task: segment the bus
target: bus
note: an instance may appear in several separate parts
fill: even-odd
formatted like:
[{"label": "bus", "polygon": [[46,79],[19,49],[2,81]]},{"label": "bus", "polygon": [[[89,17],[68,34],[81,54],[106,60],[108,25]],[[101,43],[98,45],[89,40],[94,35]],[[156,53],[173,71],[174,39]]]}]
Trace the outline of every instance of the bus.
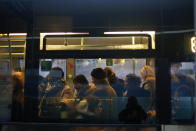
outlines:
[{"label": "bus", "polygon": [[[2,129],[10,128],[11,124],[14,128],[39,130],[44,129],[55,129],[64,128],[73,130],[89,128],[89,130],[106,130],[135,128],[139,129],[144,128],[158,130],[162,130],[164,125],[171,125],[171,127],[183,125],[189,125],[191,130],[194,123],[195,70],[194,55],[195,51],[194,20],[194,1],[171,1],[167,0],[131,1],[110,1],[91,1],[87,0],[74,2],[48,0],[47,2],[35,0],[11,0],[0,2],[1,9],[0,42],[0,79],[1,97],[0,118]],[[112,69],[118,79],[123,81],[123,93],[118,97],[118,90],[115,97],[99,97],[87,99],[81,99],[77,97],[79,93],[74,84],[74,79],[79,75],[84,75],[89,84],[90,88],[97,85],[93,82],[92,71],[98,68],[104,69],[108,68]],[[146,119],[139,123],[125,123],[119,120],[119,115],[126,107],[129,100],[127,93],[132,91],[131,94],[137,98],[138,103],[147,115]],[[72,93],[71,97],[62,98],[58,96],[48,96],[50,88],[54,88],[49,81],[53,70],[57,68],[63,72],[62,78],[65,82],[63,83],[70,89]],[[149,92],[149,96],[138,96],[133,90],[129,91],[125,83],[130,74],[136,76],[140,81],[138,89]],[[22,88],[18,94],[15,92],[16,87],[15,77],[21,77],[16,73],[21,73]],[[149,88],[144,86],[146,78],[149,75],[153,80],[153,87]],[[14,104],[21,106],[18,113]],[[167,130],[171,130],[170,126],[167,126]],[[90,112],[92,106],[94,111]],[[112,87],[112,83],[108,84]]]}]

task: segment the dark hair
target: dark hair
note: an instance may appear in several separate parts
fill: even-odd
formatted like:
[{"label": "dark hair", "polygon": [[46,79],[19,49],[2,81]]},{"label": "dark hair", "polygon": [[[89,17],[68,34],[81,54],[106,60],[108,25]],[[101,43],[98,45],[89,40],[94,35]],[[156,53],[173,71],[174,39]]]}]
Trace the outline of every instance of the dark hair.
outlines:
[{"label": "dark hair", "polygon": [[63,78],[64,77],[64,73],[62,69],[59,67],[53,67],[50,72],[49,75],[49,76],[53,78],[53,77],[56,78]]},{"label": "dark hair", "polygon": [[126,106],[127,108],[132,107],[138,105],[138,102],[136,97],[135,96],[131,96],[128,98],[128,102]]},{"label": "dark hair", "polygon": [[91,75],[93,77],[96,79],[97,79],[101,80],[106,78],[106,74],[102,68],[96,68],[92,70]]},{"label": "dark hair", "polygon": [[129,79],[127,79],[128,85],[129,88],[129,85],[134,85],[134,87],[139,87],[141,83],[141,78],[138,76],[134,74],[129,74],[125,76]]},{"label": "dark hair", "polygon": [[85,76],[81,74],[77,75],[75,78],[74,76],[73,82],[76,82],[81,84],[88,85],[89,83]]},{"label": "dark hair", "polygon": [[109,83],[112,84],[110,83],[115,83],[117,79],[117,78],[114,72],[111,68],[107,67],[104,69],[104,70],[108,79]]}]

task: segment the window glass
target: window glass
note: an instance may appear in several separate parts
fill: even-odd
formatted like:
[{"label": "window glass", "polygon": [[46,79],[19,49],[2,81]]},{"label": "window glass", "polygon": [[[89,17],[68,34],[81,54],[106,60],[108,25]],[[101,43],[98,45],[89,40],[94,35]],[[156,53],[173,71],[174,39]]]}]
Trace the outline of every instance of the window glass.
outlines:
[{"label": "window glass", "polygon": [[[119,37],[65,37],[61,36],[55,37],[46,37],[46,50],[112,50],[116,49],[120,50],[127,49],[131,50],[140,49],[149,49],[149,46],[152,46],[152,42],[150,41],[151,37],[152,36],[143,35],[141,34],[140,36],[134,35]],[[153,38],[152,41],[154,40]]]},{"label": "window glass", "polygon": [[24,97],[23,99],[24,93],[24,73],[25,61],[24,63],[26,40],[26,34],[15,33],[12,33],[8,34],[0,34],[0,91],[1,89],[0,96],[0,121],[8,121],[12,120],[14,121],[23,119],[23,105]]},{"label": "window glass", "polygon": [[[151,123],[155,122],[156,115],[155,104],[155,75],[153,63],[154,59],[100,59],[45,59],[40,60],[40,76],[42,76],[39,82],[39,118],[44,121],[70,121],[74,122],[103,123],[130,123],[132,124]],[[57,61],[65,62],[62,65],[54,63]]]},{"label": "window glass", "polygon": [[178,63],[172,63],[171,66],[171,88],[172,106],[172,120],[180,121],[185,120],[189,120],[193,119],[193,109],[194,83],[195,78],[194,77],[194,73],[193,69],[194,67],[194,63],[192,62],[180,62]]}]

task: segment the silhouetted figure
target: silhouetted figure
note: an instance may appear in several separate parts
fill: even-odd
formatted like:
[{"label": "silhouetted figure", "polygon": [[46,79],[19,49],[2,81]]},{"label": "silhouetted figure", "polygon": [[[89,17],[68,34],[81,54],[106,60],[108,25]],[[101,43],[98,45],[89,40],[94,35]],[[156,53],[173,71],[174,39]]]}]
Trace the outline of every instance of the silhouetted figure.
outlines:
[{"label": "silhouetted figure", "polygon": [[131,97],[129,96],[142,97],[150,97],[150,92],[142,88],[140,88],[141,81],[140,77],[139,77],[134,74],[128,74],[125,79],[125,87],[127,91],[126,95],[124,96]]},{"label": "silhouetted figure", "polygon": [[131,96],[131,97],[128,98],[128,102],[125,109],[120,112],[119,115],[119,119],[120,121],[125,123],[128,124],[139,124],[143,122],[143,121],[147,119],[147,115],[145,111],[143,109],[138,103],[136,97]]},{"label": "silhouetted figure", "polygon": [[105,72],[110,85],[111,85],[111,86],[115,91],[117,95],[117,96],[122,97],[125,90],[124,87],[124,81],[123,80],[118,78],[115,73],[111,68],[107,67],[104,69]]},{"label": "silhouetted figure", "polygon": [[24,114],[24,73],[20,72],[15,72],[12,74],[13,84],[13,89],[12,104],[12,120],[15,121],[22,121],[24,116],[23,112]]}]

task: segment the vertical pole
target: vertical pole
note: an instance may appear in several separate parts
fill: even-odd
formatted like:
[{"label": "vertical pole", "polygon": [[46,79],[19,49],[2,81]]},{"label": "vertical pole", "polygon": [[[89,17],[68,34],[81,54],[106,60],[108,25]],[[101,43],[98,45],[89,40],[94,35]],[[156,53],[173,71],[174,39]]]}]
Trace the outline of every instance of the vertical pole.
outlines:
[{"label": "vertical pole", "polygon": [[39,49],[40,45],[39,32],[35,32],[34,29],[34,17],[33,20],[28,23],[27,41],[26,46],[25,68],[25,78],[24,97],[24,120],[27,121],[32,122],[37,120],[38,116],[38,106],[39,104],[38,97],[39,71]]},{"label": "vertical pole", "polygon": [[164,125],[165,124],[169,124],[171,119],[171,95],[170,82],[171,80],[169,72],[170,62],[165,58],[158,58],[160,59],[156,59],[156,93],[156,103],[157,119],[159,123]]}]

